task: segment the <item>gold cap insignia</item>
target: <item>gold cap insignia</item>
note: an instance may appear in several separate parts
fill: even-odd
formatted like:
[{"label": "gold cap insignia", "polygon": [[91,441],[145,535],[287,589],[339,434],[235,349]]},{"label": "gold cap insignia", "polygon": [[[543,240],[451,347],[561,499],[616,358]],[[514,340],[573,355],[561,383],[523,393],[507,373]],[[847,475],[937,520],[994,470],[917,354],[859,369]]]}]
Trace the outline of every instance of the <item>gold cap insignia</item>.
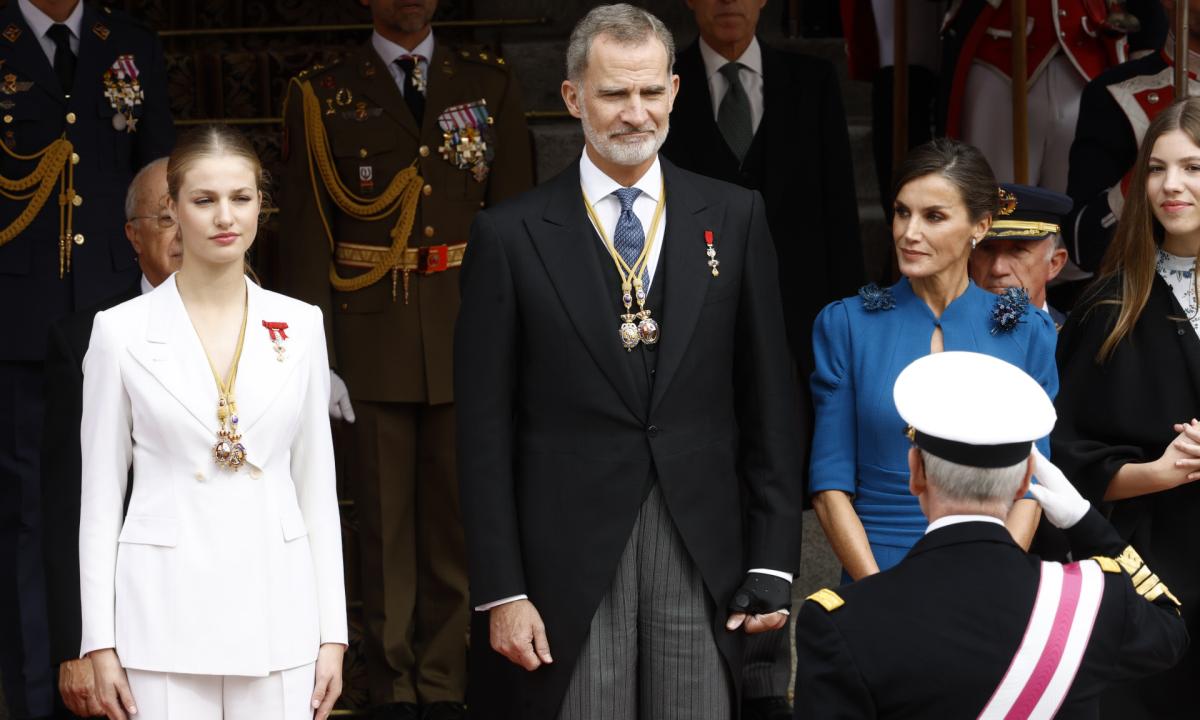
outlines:
[{"label": "gold cap insignia", "polygon": [[1017,209],[1017,198],[1013,193],[1009,192],[1002,188],[998,188],[998,194],[1001,205],[997,215],[1004,216],[1012,214]]}]

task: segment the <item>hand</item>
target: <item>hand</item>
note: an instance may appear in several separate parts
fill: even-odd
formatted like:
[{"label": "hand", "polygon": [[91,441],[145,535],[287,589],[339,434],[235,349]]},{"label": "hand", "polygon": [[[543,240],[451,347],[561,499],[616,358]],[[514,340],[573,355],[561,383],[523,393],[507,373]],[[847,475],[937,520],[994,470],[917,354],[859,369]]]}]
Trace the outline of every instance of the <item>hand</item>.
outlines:
[{"label": "hand", "polygon": [[1164,464],[1163,470],[1172,481],[1172,487],[1200,479],[1200,422],[1193,418],[1189,423],[1176,424],[1172,427],[1179,435],[1167,448],[1159,461]]},{"label": "hand", "polygon": [[492,648],[509,660],[529,671],[535,670],[543,664],[549,664],[553,662],[543,622],[537,610],[529,600],[522,599],[509,602],[489,609],[490,640]]},{"label": "hand", "polygon": [[347,385],[331,368],[330,373],[330,387],[329,414],[332,419],[345,421],[352,424],[355,422],[355,414],[349,397]]},{"label": "hand", "polygon": [[1035,461],[1034,472],[1038,484],[1030,486],[1029,491],[1041,506],[1048,520],[1056,527],[1062,529],[1071,528],[1081,520],[1091,507],[1090,503],[1084,498],[1059,469],[1043,456],[1035,446],[1033,452]]},{"label": "hand", "polygon": [[315,668],[314,688],[311,700],[311,706],[314,710],[314,720],[324,720],[329,717],[335,703],[342,691],[342,676],[343,658],[346,647],[339,643],[325,643],[320,646]]},{"label": "hand", "polygon": [[95,717],[104,716],[105,712],[97,695],[95,677],[91,658],[84,658],[64,661],[59,667],[58,687],[64,703],[68,710],[79,717]]},{"label": "hand", "polygon": [[136,715],[137,710],[133,696],[128,683],[126,674],[114,649],[108,648],[92,651],[88,655],[94,671],[96,691],[105,717],[109,720],[129,720],[129,715]]},{"label": "hand", "polygon": [[729,604],[730,615],[726,624],[726,629],[732,631],[742,627],[747,634],[753,634],[783,627],[787,621],[787,610],[790,606],[791,596],[791,584],[785,579],[768,574],[750,571]]},{"label": "hand", "polygon": [[742,626],[746,634],[754,634],[778,629],[783,627],[788,623],[789,614],[783,610],[767,614],[759,614],[749,615],[745,613],[731,613],[726,624],[727,630],[733,631]]}]

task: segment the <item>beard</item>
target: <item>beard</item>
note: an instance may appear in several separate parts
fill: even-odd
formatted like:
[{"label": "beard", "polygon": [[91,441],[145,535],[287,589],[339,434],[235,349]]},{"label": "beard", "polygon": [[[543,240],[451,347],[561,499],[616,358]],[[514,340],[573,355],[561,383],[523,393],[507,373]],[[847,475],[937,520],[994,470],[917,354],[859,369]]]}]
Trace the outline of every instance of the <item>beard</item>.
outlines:
[{"label": "beard", "polygon": [[[664,122],[663,127],[656,127],[651,123],[638,128],[629,128],[617,133],[605,133],[593,127],[590,121],[585,104],[580,104],[581,123],[585,138],[601,157],[617,165],[626,166],[636,166],[653,158],[665,141],[669,128],[669,122]],[[653,132],[652,136],[636,143],[632,143],[622,140],[622,136],[640,132]]]}]

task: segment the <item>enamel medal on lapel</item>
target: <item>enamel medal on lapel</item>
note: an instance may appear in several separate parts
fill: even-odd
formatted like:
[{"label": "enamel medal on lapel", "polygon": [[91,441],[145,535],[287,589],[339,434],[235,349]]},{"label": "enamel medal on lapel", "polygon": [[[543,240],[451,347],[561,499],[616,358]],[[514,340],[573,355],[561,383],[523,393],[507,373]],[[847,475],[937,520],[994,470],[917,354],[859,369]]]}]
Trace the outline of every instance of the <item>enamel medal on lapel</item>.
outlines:
[{"label": "enamel medal on lapel", "polygon": [[262,325],[268,330],[270,338],[273,344],[273,348],[276,354],[276,360],[279,362],[284,362],[286,349],[283,343],[287,338],[286,330],[288,326],[287,322],[271,321],[262,320]]}]

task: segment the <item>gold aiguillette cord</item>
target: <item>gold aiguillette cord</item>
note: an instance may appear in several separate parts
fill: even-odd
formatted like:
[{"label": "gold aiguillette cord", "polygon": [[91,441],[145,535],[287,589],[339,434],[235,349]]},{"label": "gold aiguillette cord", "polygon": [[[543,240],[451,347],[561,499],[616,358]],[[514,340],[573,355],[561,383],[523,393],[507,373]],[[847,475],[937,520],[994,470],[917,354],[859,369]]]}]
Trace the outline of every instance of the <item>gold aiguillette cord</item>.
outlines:
[{"label": "gold aiguillette cord", "polygon": [[[622,290],[621,300],[626,312],[620,315],[622,322],[619,329],[620,340],[627,351],[631,351],[641,343],[651,345],[658,342],[661,331],[658,322],[651,317],[651,311],[645,307],[647,295],[642,285],[641,277],[648,261],[665,208],[665,178],[660,184],[660,193],[649,231],[640,254],[631,267],[617,251],[605,232],[604,228],[585,192],[583,194],[587,213],[613,260],[621,280]],[[631,309],[635,299],[639,309],[635,314]]]},{"label": "gold aiguillette cord", "polygon": [[228,378],[223,381],[205,347],[204,352],[217,386],[218,394],[217,416],[219,424],[217,432],[217,441],[213,447],[214,460],[221,468],[237,471],[246,461],[246,451],[238,431],[238,419],[236,402],[234,394],[240,358],[243,349],[248,317],[248,297],[243,308],[243,316],[234,356],[227,374]]}]

